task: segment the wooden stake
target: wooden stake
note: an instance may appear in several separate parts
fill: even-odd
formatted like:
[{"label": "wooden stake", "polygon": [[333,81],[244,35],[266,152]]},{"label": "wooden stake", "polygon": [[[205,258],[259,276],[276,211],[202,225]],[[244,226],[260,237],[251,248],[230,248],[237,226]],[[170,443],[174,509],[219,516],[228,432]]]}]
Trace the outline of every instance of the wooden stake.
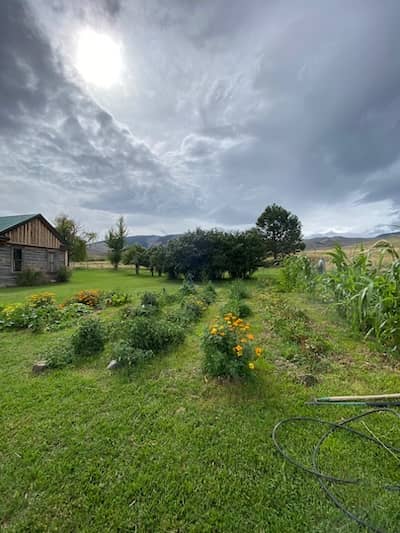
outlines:
[{"label": "wooden stake", "polygon": [[363,395],[345,396],[336,396],[316,398],[315,402],[319,403],[326,402],[334,402],[367,401],[381,400],[396,399],[400,399],[400,393],[395,393],[391,394],[371,395],[361,396]]}]

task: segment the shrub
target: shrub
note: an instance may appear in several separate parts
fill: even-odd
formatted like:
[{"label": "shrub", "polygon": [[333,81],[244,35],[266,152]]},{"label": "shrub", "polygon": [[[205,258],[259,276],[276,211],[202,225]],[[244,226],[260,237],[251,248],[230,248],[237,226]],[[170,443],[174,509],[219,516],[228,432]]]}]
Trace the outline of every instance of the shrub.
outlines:
[{"label": "shrub", "polygon": [[18,286],[33,286],[45,284],[49,282],[48,278],[47,278],[43,272],[34,269],[26,268],[21,272],[17,273],[16,282]]},{"label": "shrub", "polygon": [[232,313],[236,316],[240,318],[245,318],[251,315],[251,308],[246,303],[241,301],[238,299],[230,299],[227,303],[222,310],[223,314]]},{"label": "shrub", "polygon": [[203,313],[207,308],[207,304],[201,299],[193,296],[182,301],[181,306],[181,311],[188,321],[197,321],[201,317]]},{"label": "shrub", "polygon": [[215,302],[217,295],[216,291],[212,283],[208,282],[206,286],[202,289],[201,296],[208,305]]},{"label": "shrub", "polygon": [[78,304],[58,305],[52,302],[51,293],[50,296],[40,294],[29,297],[29,303],[21,303],[4,306],[0,309],[0,329],[29,329],[35,332],[56,330],[69,325],[78,318],[84,314],[90,313],[90,309],[86,306],[82,304]]},{"label": "shrub", "polygon": [[193,282],[190,278],[186,278],[179,289],[179,294],[181,298],[183,298],[187,296],[196,294],[197,293],[197,289]]},{"label": "shrub", "polygon": [[27,326],[30,329],[35,332],[40,332],[46,330],[48,331],[58,329],[62,326],[63,316],[63,312],[61,308],[55,304],[49,303],[49,304],[36,307],[30,306],[29,320]]},{"label": "shrub", "polygon": [[234,281],[231,285],[230,290],[230,298],[234,300],[237,300],[249,298],[250,294],[246,287],[245,287],[243,282],[238,281]]},{"label": "shrub", "polygon": [[4,306],[0,310],[0,329],[4,329],[8,328],[13,329],[20,329],[27,328],[31,319],[32,309],[29,305],[22,303],[17,303]]},{"label": "shrub", "polygon": [[178,324],[170,322],[162,318],[145,317],[139,316],[128,322],[125,327],[125,338],[131,347],[158,352],[165,350],[170,346],[182,342],[184,338],[184,329]]},{"label": "shrub", "polygon": [[146,292],[142,295],[141,300],[141,304],[145,306],[152,306],[157,307],[159,306],[159,302],[158,297],[155,293],[151,292]]},{"label": "shrub", "polygon": [[102,295],[100,290],[82,290],[73,296],[70,302],[81,303],[90,307],[95,308],[99,306],[101,302],[101,297]]},{"label": "shrub", "polygon": [[105,341],[105,332],[104,327],[98,319],[90,317],[81,322],[71,339],[73,351],[75,355],[81,355],[85,356],[99,353],[103,350]]},{"label": "shrub", "polygon": [[55,293],[47,292],[41,292],[43,293],[39,293],[31,295],[28,299],[28,303],[33,307],[37,308],[55,304]]},{"label": "shrub", "polygon": [[149,360],[155,356],[154,352],[151,350],[145,350],[138,348],[132,347],[126,340],[121,340],[114,348],[113,353],[114,357],[122,367],[132,367],[143,361]]},{"label": "shrub", "polygon": [[254,336],[249,332],[250,325],[231,313],[224,316],[223,323],[216,323],[206,330],[203,337],[202,346],[204,354],[203,365],[203,372],[213,377],[224,377],[228,378],[249,377],[256,366],[254,362],[256,358],[260,357],[262,352],[261,348],[254,346]]},{"label": "shrub", "polygon": [[127,293],[117,290],[112,291],[100,292],[100,301],[106,306],[115,307],[127,304],[131,301],[131,296]]},{"label": "shrub", "polygon": [[129,320],[133,319],[136,317],[148,317],[159,314],[160,311],[157,307],[149,305],[140,305],[136,307],[128,307],[123,309],[120,316],[124,320],[128,319]]},{"label": "shrub", "polygon": [[61,341],[49,347],[46,352],[42,355],[47,364],[51,368],[61,368],[73,362],[74,356],[73,350],[70,341]]},{"label": "shrub", "polygon": [[171,304],[177,301],[178,294],[177,296],[176,292],[175,294],[171,294],[167,292],[165,288],[163,288],[160,297],[159,295],[159,300],[160,306],[167,305]]},{"label": "shrub", "polygon": [[64,282],[68,282],[70,279],[72,274],[71,270],[66,267],[67,266],[62,266],[57,270],[55,278],[57,282],[64,283]]}]

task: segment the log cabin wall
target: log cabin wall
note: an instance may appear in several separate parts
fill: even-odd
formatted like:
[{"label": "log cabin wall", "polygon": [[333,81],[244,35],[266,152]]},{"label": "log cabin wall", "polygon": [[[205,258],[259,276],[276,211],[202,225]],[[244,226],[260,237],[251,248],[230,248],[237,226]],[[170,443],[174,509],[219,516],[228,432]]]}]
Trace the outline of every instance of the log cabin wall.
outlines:
[{"label": "log cabin wall", "polygon": [[[29,269],[40,271],[50,280],[56,279],[56,272],[62,267],[66,266],[66,251],[58,249],[58,250],[27,246],[6,244],[0,244],[0,286],[12,286],[16,284],[18,273],[13,271],[13,249],[21,247],[22,253],[22,270]],[[50,271],[50,265],[49,256],[53,255],[52,263],[53,271]],[[1,302],[1,294],[0,296],[0,304]]]}]

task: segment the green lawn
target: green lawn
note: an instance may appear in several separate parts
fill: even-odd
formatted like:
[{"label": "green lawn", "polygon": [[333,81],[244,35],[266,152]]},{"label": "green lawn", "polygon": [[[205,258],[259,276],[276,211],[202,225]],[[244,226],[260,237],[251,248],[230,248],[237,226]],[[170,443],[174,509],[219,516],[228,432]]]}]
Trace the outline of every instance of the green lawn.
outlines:
[{"label": "green lawn", "polygon": [[[362,411],[358,408],[308,407],[304,402],[315,396],[336,394],[394,392],[400,391],[399,370],[369,344],[352,334],[327,306],[315,303],[298,294],[275,294],[276,271],[264,271],[248,284],[253,294],[249,301],[254,313],[249,319],[265,353],[255,372],[254,381],[244,384],[205,380],[201,372],[200,335],[226,299],[229,282],[218,285],[218,299],[180,348],[140,367],[130,376],[105,370],[111,355],[109,345],[103,355],[76,366],[33,377],[30,367],[49,343],[66,332],[35,334],[27,332],[0,333],[0,527],[8,531],[125,531],[328,532],[353,532],[361,530],[327,500],[316,480],[283,461],[270,440],[272,428],[280,419],[295,415],[311,415],[334,421]],[[347,435],[337,435],[323,449],[323,467],[332,474],[376,479],[380,483],[399,481],[398,461],[373,447]],[[400,520],[399,492],[389,493],[366,485],[359,487],[340,486],[335,489],[351,510],[363,513],[385,531],[398,531]],[[50,286],[60,300],[83,288],[118,288],[134,292],[178,288],[165,279],[106,271],[76,271],[70,284]],[[275,318],[286,301],[291,309],[303,310],[308,318],[308,331],[329,341],[329,354],[319,363],[296,356],[296,343],[276,327]],[[302,461],[309,463],[310,448],[322,431],[310,424],[285,430],[281,435],[286,447]],[[378,436],[400,445],[400,430],[390,417],[377,415],[367,426]],[[38,289],[0,289],[0,303],[19,301]],[[307,388],[298,383],[298,376],[312,371],[320,379],[317,387]]]},{"label": "green lawn", "polygon": [[[84,289],[98,289],[107,290],[118,289],[130,292],[152,290],[156,291],[165,285],[165,279],[156,276],[152,277],[149,271],[143,269],[139,276],[135,275],[133,270],[122,269],[117,271],[110,269],[91,269],[89,270],[74,270],[71,281],[67,283],[54,283],[47,285],[36,287],[12,287],[0,289],[0,304],[5,303],[13,303],[21,301],[26,297],[34,293],[45,291],[50,291],[55,293],[58,300],[61,301]],[[168,285],[175,285],[177,284],[169,281]]]}]

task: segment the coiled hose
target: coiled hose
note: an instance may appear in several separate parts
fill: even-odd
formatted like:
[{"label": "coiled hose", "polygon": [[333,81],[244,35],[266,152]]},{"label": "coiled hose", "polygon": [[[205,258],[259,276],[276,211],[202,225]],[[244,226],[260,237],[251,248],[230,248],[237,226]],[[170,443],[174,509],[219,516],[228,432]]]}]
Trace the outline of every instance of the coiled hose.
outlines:
[{"label": "coiled hose", "polygon": [[[377,446],[383,448],[387,451],[400,454],[400,449],[388,444],[386,444],[374,436],[350,427],[349,424],[358,420],[371,416],[372,414],[384,412],[389,413],[400,419],[400,414],[394,410],[389,408],[378,408],[351,417],[339,422],[330,422],[318,418],[303,416],[292,417],[284,419],[277,423],[273,429],[272,434],[272,439],[276,448],[283,457],[289,462],[298,468],[316,477],[327,496],[345,515],[362,526],[367,528],[371,531],[378,533],[385,533],[384,531],[367,522],[346,508],[330,489],[327,483],[332,483],[352,485],[361,484],[362,480],[358,479],[347,479],[323,473],[320,469],[319,464],[319,454],[321,447],[330,435],[336,431],[347,431],[373,443]],[[325,432],[314,447],[312,453],[312,468],[305,465],[299,462],[286,452],[279,442],[278,437],[279,429],[285,425],[293,422],[295,423],[310,422],[328,426],[329,429]],[[383,488],[388,491],[400,491],[400,485],[385,485]]]}]

